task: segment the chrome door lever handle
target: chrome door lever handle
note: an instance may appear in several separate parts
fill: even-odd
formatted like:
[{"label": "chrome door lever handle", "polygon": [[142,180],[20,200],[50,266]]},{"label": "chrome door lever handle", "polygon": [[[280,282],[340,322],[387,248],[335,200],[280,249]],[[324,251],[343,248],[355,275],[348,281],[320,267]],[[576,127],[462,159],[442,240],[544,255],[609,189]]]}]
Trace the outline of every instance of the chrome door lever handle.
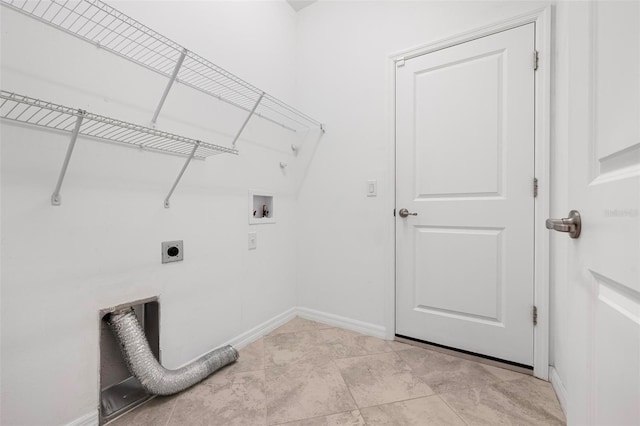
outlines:
[{"label": "chrome door lever handle", "polygon": [[579,238],[581,231],[581,218],[579,212],[575,210],[573,210],[569,213],[569,217],[560,219],[550,219],[552,218],[546,220],[546,228],[549,229],[561,232],[567,232],[571,238]]},{"label": "chrome door lever handle", "polygon": [[419,214],[414,212],[413,213],[408,211],[406,208],[403,208],[399,210],[399,216],[404,218],[410,216],[416,216]]}]

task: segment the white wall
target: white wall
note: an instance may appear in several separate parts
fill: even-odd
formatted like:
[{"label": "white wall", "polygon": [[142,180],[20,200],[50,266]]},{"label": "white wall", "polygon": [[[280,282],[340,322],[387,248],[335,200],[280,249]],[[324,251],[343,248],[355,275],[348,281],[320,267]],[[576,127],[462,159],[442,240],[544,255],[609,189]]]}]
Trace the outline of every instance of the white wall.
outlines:
[{"label": "white wall", "polygon": [[[296,305],[294,199],[298,181],[280,171],[279,160],[295,163],[286,136],[255,119],[238,145],[242,156],[218,156],[192,163],[173,196],[170,209],[163,208],[163,200],[185,159],[79,138],[62,189],[62,205],[54,208],[49,201],[67,148],[69,136],[1,122],[2,253],[2,410],[0,423],[10,425],[65,424],[97,409],[98,381],[98,309],[154,295],[160,295],[162,361],[167,367],[176,367]],[[2,6],[2,88],[137,123],[148,123],[166,82],[164,78]],[[285,2],[176,2],[115,3],[119,9],[287,102],[294,96],[295,13]],[[158,122],[159,128],[227,146],[245,115],[178,84],[171,92]],[[277,224],[248,226],[248,189],[261,189],[276,193]],[[181,263],[160,265],[160,241],[184,239],[186,259]],[[258,250],[247,251],[247,231],[258,230]]]},{"label": "white wall", "polygon": [[[320,144],[301,191],[299,201],[299,252],[298,273],[300,305],[386,327],[393,320],[393,248],[394,169],[393,158],[394,146],[390,135],[389,80],[387,58],[395,53],[519,15],[549,4],[545,2],[401,2],[397,1],[347,2],[321,1],[299,12],[298,41],[298,94],[301,107],[325,121],[328,131]],[[565,353],[563,345],[567,310],[561,258],[557,257],[551,267],[552,319],[552,362],[557,364],[559,374],[564,378]],[[561,139],[564,116],[553,118],[555,126],[553,144],[552,211],[558,218],[566,214],[566,145]],[[378,179],[378,198],[367,198],[365,182],[370,179]],[[552,235],[552,253],[561,253],[566,240]],[[393,330],[387,330],[387,336],[393,336]]]},{"label": "white wall", "polygon": [[[566,217],[571,208],[568,202],[568,167],[570,159],[568,149],[568,58],[567,15],[568,3],[559,2],[554,9],[553,19],[554,43],[552,78],[552,92],[554,96],[552,107],[551,181],[551,189],[550,216],[555,218]],[[568,365],[571,361],[570,353],[568,324],[572,309],[568,287],[568,253],[570,241],[564,234],[554,232],[550,234],[550,302],[551,323],[550,332],[550,363],[555,369],[566,390],[570,388],[567,378]]]},{"label": "white wall", "polygon": [[[322,1],[300,11],[298,37],[298,91],[301,107],[326,121],[328,131],[320,145],[300,194],[300,258],[298,272],[301,305],[380,325],[385,325],[385,309],[389,283],[393,278],[393,215],[393,144],[390,136],[389,79],[387,58],[397,52],[520,14],[539,7],[543,3],[507,2],[340,2]],[[368,198],[365,191],[367,179],[378,179],[378,198]]]},{"label": "white wall", "polygon": [[[393,316],[393,150],[389,130],[387,57],[391,54],[538,8],[542,2],[318,2],[296,14],[283,2],[152,2],[117,2],[114,6],[273,94],[328,124],[321,142],[311,133],[303,146],[304,162],[293,158],[281,134],[255,120],[250,123],[239,157],[214,157],[190,167],[172,199],[172,209],[164,210],[161,202],[183,162],[181,158],[136,151],[94,141],[79,141],[62,191],[63,205],[55,208],[48,203],[69,137],[1,123],[2,303],[2,424],[62,424],[96,409],[98,356],[97,313],[99,308],[153,295],[161,295],[163,362],[172,368],[296,305],[384,327]],[[2,7],[2,88],[137,122],[148,122],[166,80]],[[227,145],[243,116],[179,85],[173,88],[159,121],[159,128]],[[277,225],[258,225],[258,251],[247,251],[247,191],[251,188],[277,192]],[[552,358],[562,378],[567,360],[563,347],[565,301],[561,262],[552,263]],[[567,158],[562,139],[562,114],[554,112],[554,186],[552,213],[564,215],[563,161]],[[186,259],[182,264],[159,265],[159,241],[184,238]],[[366,198],[365,180],[378,179],[379,196]],[[284,175],[277,166],[281,159],[293,165]],[[553,251],[560,252],[564,240],[552,237]],[[562,54],[561,45],[555,49],[558,62]]]}]

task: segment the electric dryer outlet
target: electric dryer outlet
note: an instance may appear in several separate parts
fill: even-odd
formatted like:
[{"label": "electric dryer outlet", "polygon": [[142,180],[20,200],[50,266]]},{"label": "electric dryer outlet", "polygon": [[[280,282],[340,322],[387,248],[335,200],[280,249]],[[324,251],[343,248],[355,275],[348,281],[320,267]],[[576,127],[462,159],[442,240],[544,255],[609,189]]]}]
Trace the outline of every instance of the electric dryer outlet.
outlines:
[{"label": "electric dryer outlet", "polygon": [[173,262],[182,261],[184,256],[183,245],[183,240],[177,240],[175,241],[166,241],[161,243],[161,255],[162,263],[168,263]]}]

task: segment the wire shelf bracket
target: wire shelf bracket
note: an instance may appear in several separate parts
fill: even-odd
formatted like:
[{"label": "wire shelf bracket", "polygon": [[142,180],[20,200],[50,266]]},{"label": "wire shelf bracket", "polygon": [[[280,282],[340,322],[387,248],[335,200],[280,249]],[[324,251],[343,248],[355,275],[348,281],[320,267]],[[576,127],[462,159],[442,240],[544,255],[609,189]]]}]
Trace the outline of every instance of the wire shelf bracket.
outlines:
[{"label": "wire shelf bracket", "polygon": [[177,186],[181,179],[183,175],[193,158],[196,151],[200,144],[199,141],[193,148],[189,156],[185,162],[175,181],[165,199],[164,204],[165,209],[170,207],[170,199]]},{"label": "wire shelf bracket", "polygon": [[232,73],[146,26],[100,0],[81,0],[72,2],[67,0],[0,0],[1,4],[108,51],[166,77],[169,81],[151,122],[155,123],[169,91],[174,83],[179,83],[192,88],[261,118],[276,124],[293,132],[304,132],[313,127],[325,131],[322,123],[280,100],[268,94]]},{"label": "wire shelf bracket", "polygon": [[113,142],[122,145],[134,146],[141,149],[188,157],[165,200],[165,206],[168,207],[170,198],[187,168],[193,159],[202,159],[219,154],[239,154],[236,149],[213,144],[103,116],[82,110],[72,108],[6,91],[0,89],[0,115],[2,119],[67,133],[71,133],[71,138],[51,200],[52,205],[57,206],[61,204],[61,189],[78,137],[80,136]]},{"label": "wire shelf bracket", "polygon": [[169,80],[161,98],[152,118],[151,122],[154,128],[157,121],[157,119],[166,99],[171,88],[176,79],[181,66],[187,53],[187,49],[183,49],[182,53],[178,59],[175,66],[174,70]]},{"label": "wire shelf bracket", "polygon": [[82,110],[78,110],[78,116],[76,120],[75,126],[72,132],[71,137],[63,163],[61,171],[59,175],[57,183],[53,193],[51,197],[51,201],[52,205],[57,206],[61,205],[61,199],[60,192],[69,163],[71,156],[73,152],[83,119],[86,112]]},{"label": "wire shelf bracket", "polygon": [[246,118],[236,135],[233,140],[232,145],[234,148],[236,145],[236,143],[239,138],[253,115],[254,115],[256,110],[263,98],[265,94],[264,92],[263,92],[258,99]]}]

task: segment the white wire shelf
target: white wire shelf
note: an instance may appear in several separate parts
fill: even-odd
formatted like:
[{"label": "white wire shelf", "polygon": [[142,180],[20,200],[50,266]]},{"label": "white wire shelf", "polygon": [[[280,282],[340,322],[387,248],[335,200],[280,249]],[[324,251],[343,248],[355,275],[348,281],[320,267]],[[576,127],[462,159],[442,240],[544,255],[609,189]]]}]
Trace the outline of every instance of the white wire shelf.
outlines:
[{"label": "white wire shelf", "polygon": [[143,149],[185,156],[187,159],[165,200],[165,207],[169,207],[169,200],[191,160],[195,158],[203,159],[210,156],[225,153],[238,155],[237,149],[217,145],[150,128],[77,109],[29,97],[6,91],[0,89],[0,117],[3,119],[59,131],[71,133],[71,139],[58,181],[52,197],[52,205],[60,205],[60,190],[78,135],[105,140],[126,145],[132,145]]},{"label": "white wire shelf", "polygon": [[[256,115],[292,131],[306,130],[312,127],[318,127],[324,131],[324,126],[318,121],[261,90],[226,70],[218,66],[99,0],[82,0],[78,1],[60,0],[0,0],[5,5],[147,68],[169,78],[169,82],[161,99],[152,121],[155,122],[173,82],[178,82],[249,112],[249,117]],[[245,123],[239,133],[244,129]]]},{"label": "white wire shelf", "polygon": [[80,110],[1,90],[0,95],[0,117],[5,119],[66,132],[73,132],[79,117],[83,118],[78,134],[83,136],[136,146],[140,148],[185,156],[189,156],[194,147],[198,146],[193,158],[202,159],[214,155],[223,153],[238,154],[236,149],[226,147],[204,142],[173,134]]}]

